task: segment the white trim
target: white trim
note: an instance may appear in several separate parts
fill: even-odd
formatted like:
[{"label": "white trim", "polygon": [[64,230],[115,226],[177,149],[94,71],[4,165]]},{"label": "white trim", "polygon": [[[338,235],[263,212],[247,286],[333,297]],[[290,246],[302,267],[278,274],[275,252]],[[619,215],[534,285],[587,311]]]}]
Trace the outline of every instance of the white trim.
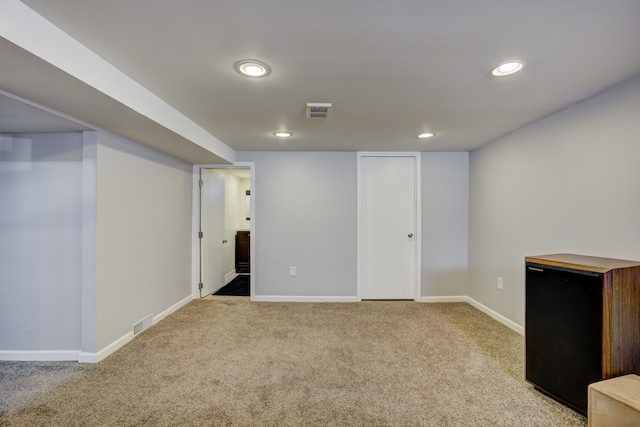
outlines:
[{"label": "white trim", "polygon": [[[96,353],[81,352],[77,358],[78,362],[83,363],[98,363],[124,346],[134,339],[133,331],[130,331],[101,350]],[[192,296],[188,296],[152,318],[152,323],[151,327],[169,315],[173,313],[192,301]],[[144,329],[148,330],[149,328]]]},{"label": "white trim", "polygon": [[5,361],[78,361],[81,350],[28,350],[26,351],[0,351],[0,360]]},{"label": "white trim", "polygon": [[417,302],[424,303],[447,303],[462,302],[469,303],[469,297],[465,296],[435,296],[431,297],[420,297]]},{"label": "white trim", "polygon": [[95,350],[97,346],[97,243],[97,167],[99,131],[84,131],[82,135],[82,238],[81,243],[82,247],[81,266],[82,264],[81,305],[81,350]]},{"label": "white trim", "polygon": [[192,261],[192,299],[196,299],[200,297],[198,288],[200,272],[200,249],[198,236],[199,228],[199,218],[200,208],[199,204],[200,190],[199,186],[200,176],[200,165],[193,165],[193,174],[192,211],[192,251],[191,255]]},{"label": "white trim", "polygon": [[237,162],[230,164],[193,164],[193,171],[192,215],[192,299],[200,299],[198,286],[200,262],[198,234],[199,230],[199,214],[200,210],[199,199],[199,191],[200,169],[207,168],[221,169],[246,168],[250,169],[250,192],[251,196],[250,215],[250,233],[251,237],[250,254],[250,264],[251,268],[250,283],[250,294],[252,297],[255,293],[256,267],[255,255],[256,251],[256,205],[257,195],[255,190],[256,174],[254,162]]},{"label": "white trim", "polygon": [[168,308],[159,314],[153,317],[152,325],[154,325],[169,315],[180,309],[193,300],[192,296],[187,296],[187,297]]},{"label": "white trim", "polygon": [[488,315],[506,326],[519,333],[520,335],[524,335],[524,327],[516,323],[502,315],[471,298],[467,296],[468,300],[468,303],[477,309]]},{"label": "white trim", "polygon": [[362,296],[362,280],[363,282],[362,273],[363,256],[362,229],[363,227],[361,219],[362,215],[362,191],[361,186],[362,180],[361,175],[362,173],[361,168],[361,156],[359,152],[357,155],[356,172],[356,188],[357,192],[356,197],[356,205],[357,210],[356,217],[357,222],[356,235],[356,254],[357,258],[356,265],[357,272],[356,277],[357,282],[356,285],[356,297],[361,300]]},{"label": "white trim", "polygon": [[235,269],[226,274],[225,277],[224,281],[225,285],[229,283],[238,276],[238,275]]},{"label": "white trim", "polygon": [[78,359],[78,363],[95,363],[99,362],[115,352],[131,341],[134,337],[133,330],[124,335],[101,350],[96,353],[81,352]]},{"label": "white trim", "polygon": [[422,209],[421,210],[422,202],[421,197],[422,193],[421,184],[421,164],[422,166],[421,152],[415,152],[415,180],[416,180],[414,189],[415,193],[416,213],[414,221],[415,221],[416,246],[415,271],[415,282],[416,280],[414,299],[416,302],[421,297],[422,289],[422,280],[421,276],[422,268]]},{"label": "white trim", "polygon": [[361,301],[358,297],[348,296],[286,296],[264,295],[252,296],[250,301],[259,302],[357,302]]},{"label": "white trim", "polygon": [[488,315],[497,321],[503,324],[521,335],[524,335],[524,327],[516,323],[482,304],[468,296],[435,296],[433,297],[420,297],[418,302],[425,303],[443,303],[464,302],[469,304],[478,310]]},{"label": "white trim", "polygon": [[[129,332],[97,353],[89,353],[76,350],[26,351],[0,351],[0,360],[5,361],[77,361],[81,363],[98,363],[134,339],[133,332]],[[463,302],[467,303],[518,333],[524,336],[524,327],[518,324],[471,298],[467,296],[434,296],[432,297],[421,297],[416,300],[421,303],[448,303]],[[360,297],[346,296],[288,296],[260,295],[251,297],[251,301],[258,302],[337,302],[352,303],[361,301]],[[153,326],[157,323],[190,302],[193,298],[189,296],[180,301],[161,313],[153,317]]]},{"label": "white trim", "polygon": [[81,363],[89,363],[93,364],[98,362],[98,358],[97,353],[95,353],[81,352],[78,357],[78,362]]},{"label": "white trim", "polygon": [[362,157],[410,157],[414,158],[415,166],[415,183],[414,187],[415,193],[415,240],[416,244],[415,251],[415,269],[414,276],[415,280],[414,291],[414,301],[419,301],[421,292],[421,263],[422,257],[421,252],[422,232],[421,225],[422,221],[421,202],[421,152],[357,152],[357,202],[357,297],[360,301],[362,297],[363,256],[362,258],[363,248],[362,211],[361,207],[362,203],[362,194],[361,187],[362,183],[361,170]]}]

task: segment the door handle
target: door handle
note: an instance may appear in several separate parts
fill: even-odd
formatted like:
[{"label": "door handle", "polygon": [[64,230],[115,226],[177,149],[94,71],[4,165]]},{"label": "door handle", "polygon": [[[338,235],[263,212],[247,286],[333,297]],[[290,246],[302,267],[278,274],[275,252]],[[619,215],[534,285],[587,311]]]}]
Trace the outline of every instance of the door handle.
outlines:
[{"label": "door handle", "polygon": [[225,238],[222,242],[223,244],[226,243],[227,243],[227,241]]},{"label": "door handle", "polygon": [[410,238],[412,238],[414,236],[413,233],[409,233],[408,236]]}]

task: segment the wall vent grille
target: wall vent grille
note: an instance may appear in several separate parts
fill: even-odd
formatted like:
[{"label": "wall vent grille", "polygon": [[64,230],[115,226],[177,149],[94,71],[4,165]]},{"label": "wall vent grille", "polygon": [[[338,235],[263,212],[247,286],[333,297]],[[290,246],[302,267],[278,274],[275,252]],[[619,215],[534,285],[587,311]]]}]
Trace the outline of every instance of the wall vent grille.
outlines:
[{"label": "wall vent grille", "polygon": [[153,320],[153,316],[154,315],[150,314],[143,319],[132,326],[134,336],[140,333],[148,328],[152,325]]},{"label": "wall vent grille", "polygon": [[307,103],[307,118],[316,119],[324,119],[328,117],[330,113],[332,105],[331,103]]}]

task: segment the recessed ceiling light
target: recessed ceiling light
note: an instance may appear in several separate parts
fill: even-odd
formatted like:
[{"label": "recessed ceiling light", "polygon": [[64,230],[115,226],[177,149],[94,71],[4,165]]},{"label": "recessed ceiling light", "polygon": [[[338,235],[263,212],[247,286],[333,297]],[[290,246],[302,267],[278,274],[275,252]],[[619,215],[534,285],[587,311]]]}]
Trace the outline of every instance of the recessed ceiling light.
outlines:
[{"label": "recessed ceiling light", "polygon": [[234,69],[241,74],[250,77],[263,77],[269,75],[271,70],[268,65],[259,61],[255,60],[250,60],[248,59],[239,61],[234,64]]},{"label": "recessed ceiling light", "polygon": [[524,68],[526,62],[519,60],[511,61],[502,64],[492,70],[491,75],[498,77],[507,76],[516,73]]},{"label": "recessed ceiling light", "polygon": [[431,132],[425,132],[427,133],[422,133],[418,135],[418,138],[423,139],[431,138],[435,136],[435,133]]},{"label": "recessed ceiling light", "polygon": [[291,132],[285,131],[276,131],[278,132],[274,132],[273,135],[279,138],[288,138],[292,136],[293,135]]}]

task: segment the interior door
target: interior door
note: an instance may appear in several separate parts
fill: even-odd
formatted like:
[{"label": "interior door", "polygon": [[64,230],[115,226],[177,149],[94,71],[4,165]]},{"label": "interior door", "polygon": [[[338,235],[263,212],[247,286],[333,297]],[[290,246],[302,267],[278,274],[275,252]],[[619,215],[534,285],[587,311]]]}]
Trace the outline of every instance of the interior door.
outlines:
[{"label": "interior door", "polygon": [[200,293],[200,298],[209,295],[224,286],[223,252],[225,225],[225,185],[224,176],[210,169],[201,169],[200,208]]},{"label": "interior door", "polygon": [[363,156],[360,163],[360,180],[361,202],[360,212],[361,230],[361,286],[363,299],[415,299],[416,288],[417,236],[416,212],[417,203],[416,199],[417,163],[415,156]]}]

